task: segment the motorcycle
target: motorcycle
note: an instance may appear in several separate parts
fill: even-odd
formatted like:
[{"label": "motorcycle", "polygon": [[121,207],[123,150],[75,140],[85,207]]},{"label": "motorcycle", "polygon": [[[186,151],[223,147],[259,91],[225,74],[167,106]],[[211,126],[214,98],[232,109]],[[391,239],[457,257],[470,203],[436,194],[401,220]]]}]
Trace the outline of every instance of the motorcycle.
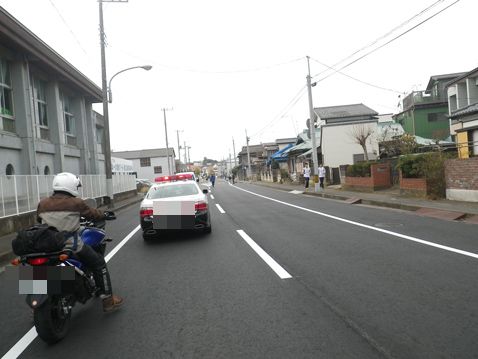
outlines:
[{"label": "motorcycle", "polygon": [[[58,252],[38,253],[33,253],[22,256],[12,261],[11,264],[36,267],[50,267],[40,269],[40,271],[49,271],[51,267],[59,267],[60,279],[59,286],[63,290],[45,294],[45,290],[32,291],[33,294],[27,294],[26,302],[32,310],[35,327],[40,338],[49,344],[56,343],[65,337],[68,331],[73,307],[78,302],[84,304],[90,299],[99,295],[99,288],[95,282],[92,271],[76,258],[71,250],[63,250]],[[82,218],[79,236],[84,243],[91,246],[94,250],[104,256],[107,243],[113,240],[106,237],[105,226],[105,221],[91,222]],[[114,212],[105,212],[105,220],[111,220],[116,219]],[[65,275],[69,271],[69,276]]]}]

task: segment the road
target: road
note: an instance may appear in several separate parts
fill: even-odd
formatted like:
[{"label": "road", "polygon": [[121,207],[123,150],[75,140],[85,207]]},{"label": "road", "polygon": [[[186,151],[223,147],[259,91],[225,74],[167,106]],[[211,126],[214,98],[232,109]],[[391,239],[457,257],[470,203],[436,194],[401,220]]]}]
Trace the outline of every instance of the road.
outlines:
[{"label": "road", "polygon": [[[133,233],[109,261],[115,291],[125,297],[126,305],[116,313],[103,315],[99,300],[75,307],[71,330],[63,341],[53,346],[47,346],[37,338],[13,356],[23,358],[80,357],[109,358],[397,358],[478,358],[478,290],[475,284],[478,270],[478,247],[476,225],[452,222],[417,216],[409,212],[342,203],[311,196],[293,194],[249,184],[232,185],[218,180],[209,197],[213,228],[211,234],[170,235],[161,239],[144,242],[138,230],[138,205],[118,212],[118,220],[109,226],[108,231],[116,240],[110,246],[110,250],[129,234]],[[0,356],[6,353],[33,327],[30,314],[21,296],[15,293],[14,284],[0,275],[1,296]]]}]

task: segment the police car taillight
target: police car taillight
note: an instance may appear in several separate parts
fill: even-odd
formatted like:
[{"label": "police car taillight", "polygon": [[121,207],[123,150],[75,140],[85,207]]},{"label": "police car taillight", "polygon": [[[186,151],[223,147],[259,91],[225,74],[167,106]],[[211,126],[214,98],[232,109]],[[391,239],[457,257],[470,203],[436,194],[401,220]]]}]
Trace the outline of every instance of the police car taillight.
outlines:
[{"label": "police car taillight", "polygon": [[143,218],[148,217],[153,215],[153,209],[151,208],[141,208],[140,211],[140,217]]}]

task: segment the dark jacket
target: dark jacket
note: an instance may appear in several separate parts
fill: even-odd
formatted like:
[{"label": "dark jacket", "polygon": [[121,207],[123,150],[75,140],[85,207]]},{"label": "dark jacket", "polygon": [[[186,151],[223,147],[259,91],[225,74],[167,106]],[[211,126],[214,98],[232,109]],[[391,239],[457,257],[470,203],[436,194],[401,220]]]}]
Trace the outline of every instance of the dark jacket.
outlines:
[{"label": "dark jacket", "polygon": [[60,231],[72,232],[78,230],[80,226],[80,216],[82,216],[89,220],[100,220],[104,218],[104,213],[94,208],[89,207],[81,198],[74,197],[66,193],[59,192],[55,192],[52,196],[42,199],[38,205],[37,210],[37,218],[39,222],[45,223],[55,228]]}]

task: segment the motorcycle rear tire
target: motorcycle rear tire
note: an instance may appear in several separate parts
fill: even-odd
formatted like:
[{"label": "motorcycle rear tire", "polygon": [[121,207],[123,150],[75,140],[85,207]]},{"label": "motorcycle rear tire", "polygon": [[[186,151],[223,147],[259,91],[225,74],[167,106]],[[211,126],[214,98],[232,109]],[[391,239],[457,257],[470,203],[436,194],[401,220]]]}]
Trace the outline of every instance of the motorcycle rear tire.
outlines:
[{"label": "motorcycle rear tire", "polygon": [[60,300],[62,296],[53,296],[48,298],[47,302],[39,308],[34,309],[34,323],[39,337],[48,344],[53,344],[59,341],[65,337],[69,328],[71,316],[71,311],[67,314],[65,314]]}]

